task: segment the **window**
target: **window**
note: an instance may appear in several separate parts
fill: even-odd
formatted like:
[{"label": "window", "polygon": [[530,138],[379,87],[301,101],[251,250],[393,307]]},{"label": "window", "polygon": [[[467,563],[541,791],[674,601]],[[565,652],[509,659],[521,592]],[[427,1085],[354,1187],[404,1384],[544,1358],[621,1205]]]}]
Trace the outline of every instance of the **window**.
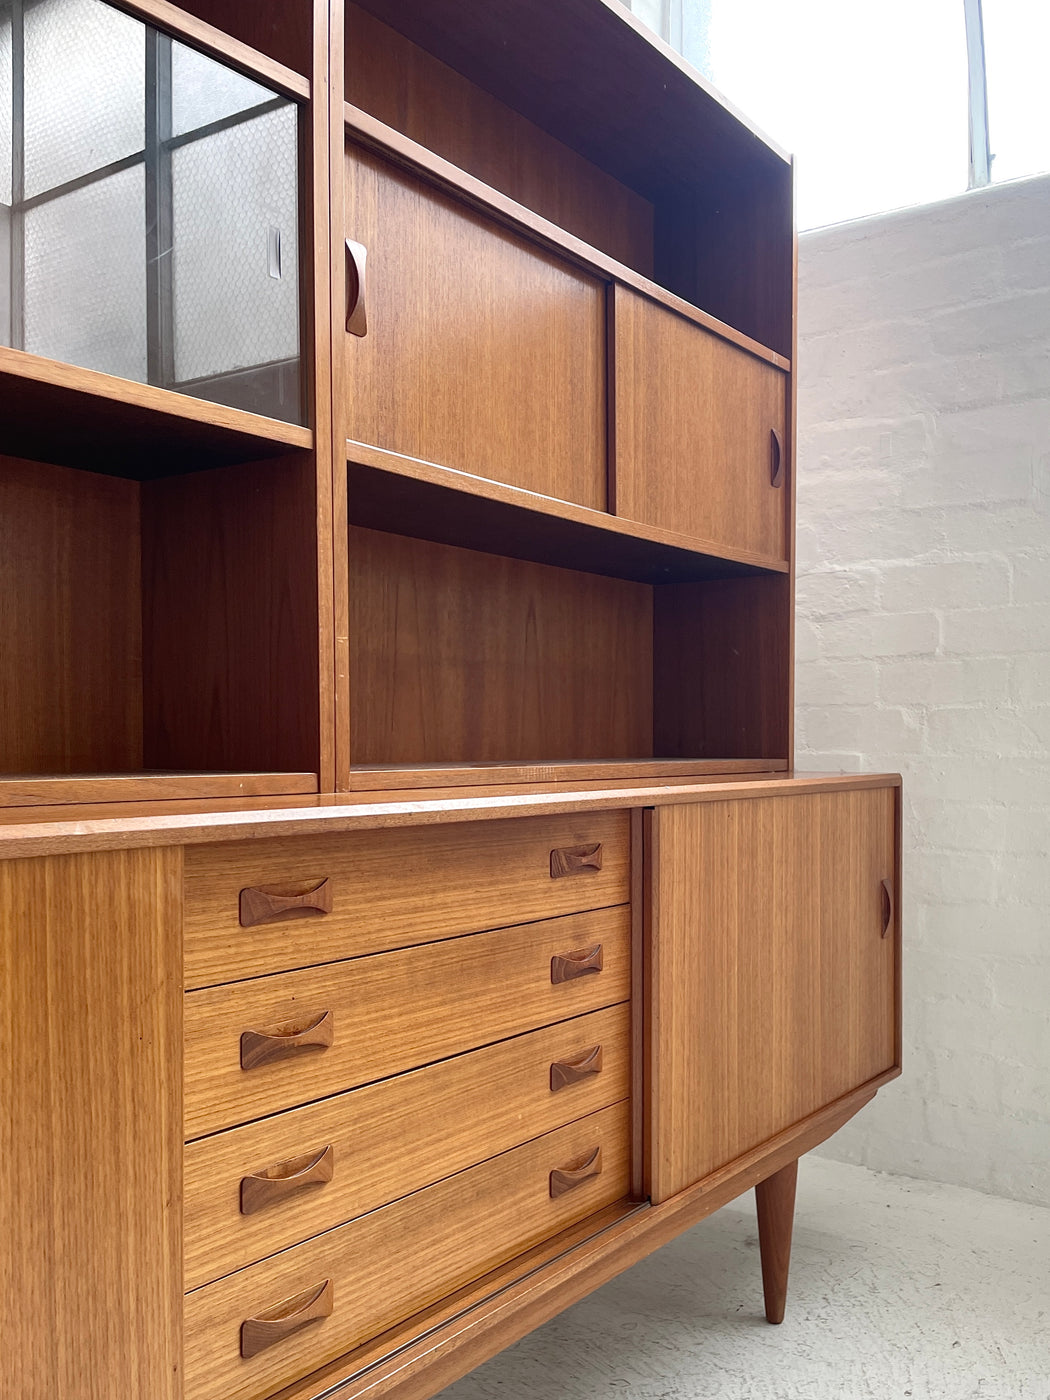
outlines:
[{"label": "window", "polygon": [[988,179],[979,159],[970,167],[970,73],[987,73],[987,103],[975,92],[974,126],[981,140],[988,132],[993,181],[1050,170],[1050,98],[1042,69],[1050,44],[1050,4],[1045,0],[982,0],[970,0],[880,0],[879,5],[845,3],[841,0],[715,0],[632,0],[632,10],[673,45],[743,112],[796,157],[797,221],[803,229],[954,195]]}]

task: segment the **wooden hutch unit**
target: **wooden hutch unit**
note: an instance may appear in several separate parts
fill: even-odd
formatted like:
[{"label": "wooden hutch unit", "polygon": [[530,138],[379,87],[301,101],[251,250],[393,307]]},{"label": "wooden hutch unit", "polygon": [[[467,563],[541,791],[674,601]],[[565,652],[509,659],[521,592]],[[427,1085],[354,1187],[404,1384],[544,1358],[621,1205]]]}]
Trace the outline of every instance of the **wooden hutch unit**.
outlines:
[{"label": "wooden hutch unit", "polygon": [[0,1007],[3,1012],[0,1391],[24,1400],[422,1400],[746,1189],[757,1188],[767,1316],[783,1317],[796,1164],[900,1072],[899,778],[793,775],[794,259],[791,161],[613,0],[80,0],[0,0],[0,282]]}]

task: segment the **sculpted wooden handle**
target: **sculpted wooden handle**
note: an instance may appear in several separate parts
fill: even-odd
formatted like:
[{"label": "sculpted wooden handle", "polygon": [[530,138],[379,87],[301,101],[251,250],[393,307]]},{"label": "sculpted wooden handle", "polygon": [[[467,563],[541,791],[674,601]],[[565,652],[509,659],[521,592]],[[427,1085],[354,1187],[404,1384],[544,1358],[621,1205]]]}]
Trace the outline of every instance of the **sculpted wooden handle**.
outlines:
[{"label": "sculpted wooden handle", "polygon": [[550,853],[550,873],[552,879],[583,873],[600,871],[602,867],[602,843],[594,843],[580,846],[552,849]]},{"label": "sculpted wooden handle", "polygon": [[334,1170],[334,1149],[329,1144],[317,1155],[308,1154],[280,1162],[242,1178],[240,1189],[240,1209],[242,1214],[250,1215],[270,1205],[285,1199],[306,1187],[331,1182]]},{"label": "sculpted wooden handle", "polygon": [[600,944],[588,949],[576,950],[564,955],[555,955],[551,961],[551,982],[557,985],[588,974],[601,973],[603,966],[603,946]]},{"label": "sculpted wooden handle", "polygon": [[347,298],[346,331],[358,337],[364,337],[367,333],[366,288],[366,268],[367,250],[364,245],[348,238],[345,240],[346,252]]},{"label": "sculpted wooden handle", "polygon": [[248,927],[276,920],[301,917],[313,914],[329,914],[332,909],[331,881],[327,877],[310,890],[302,893],[285,894],[269,889],[250,887],[241,890],[239,901],[239,922],[242,927]]},{"label": "sculpted wooden handle", "polygon": [[550,1092],[557,1092],[563,1088],[600,1073],[603,1066],[603,1051],[600,1043],[573,1060],[553,1062],[550,1067]]},{"label": "sculpted wooden handle", "polygon": [[783,479],[783,449],[782,440],[778,430],[772,428],[770,438],[770,456],[771,486],[781,487]]},{"label": "sculpted wooden handle", "polygon": [[555,1199],[579,1186],[585,1182],[600,1175],[602,1170],[602,1151],[599,1145],[579,1167],[556,1169],[551,1171],[549,1189],[551,1198]]},{"label": "sculpted wooden handle", "polygon": [[331,1315],[334,1303],[334,1291],[331,1280],[325,1280],[321,1285],[311,1288],[268,1309],[256,1316],[245,1320],[241,1328],[241,1356],[247,1359],[294,1334],[309,1324]]},{"label": "sculpted wooden handle", "polygon": [[884,878],[881,882],[883,924],[881,937],[885,938],[892,928],[894,917],[894,897],[892,881]]},{"label": "sculpted wooden handle", "polygon": [[248,1030],[242,1033],[240,1047],[241,1068],[247,1070],[307,1051],[328,1048],[333,1042],[334,1026],[332,1013],[326,1010],[313,1022],[305,1027],[283,1026],[271,1032]]}]

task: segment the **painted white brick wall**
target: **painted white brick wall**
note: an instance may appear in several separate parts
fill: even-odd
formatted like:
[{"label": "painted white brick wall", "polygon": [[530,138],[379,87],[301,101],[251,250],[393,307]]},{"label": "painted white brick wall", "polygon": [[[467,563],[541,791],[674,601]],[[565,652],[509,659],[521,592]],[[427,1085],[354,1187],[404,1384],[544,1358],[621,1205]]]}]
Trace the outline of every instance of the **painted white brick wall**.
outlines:
[{"label": "painted white brick wall", "polygon": [[800,238],[799,350],[797,723],[799,768],[898,770],[904,774],[905,1073],[824,1149],[845,1160],[1050,1205],[1050,177],[1039,177],[921,208],[810,233]]}]

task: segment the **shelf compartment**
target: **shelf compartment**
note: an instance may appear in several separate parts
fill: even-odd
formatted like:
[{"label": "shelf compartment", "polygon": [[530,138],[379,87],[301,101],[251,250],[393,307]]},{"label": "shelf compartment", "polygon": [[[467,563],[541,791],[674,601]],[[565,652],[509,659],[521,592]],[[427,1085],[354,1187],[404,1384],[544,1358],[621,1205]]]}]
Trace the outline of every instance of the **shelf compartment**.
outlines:
[{"label": "shelf compartment", "polygon": [[131,773],[0,776],[0,807],[40,806],[111,802],[142,802],[263,796],[314,794],[319,790],[316,773],[135,772]]},{"label": "shelf compartment", "polygon": [[314,435],[310,429],[59,362],[0,346],[0,394],[4,407],[0,449],[10,456],[58,464],[130,479],[142,480],[279,456],[294,448],[311,449]]},{"label": "shelf compartment", "polygon": [[687,582],[762,573],[787,575],[788,563],[742,550],[726,550],[668,530],[652,527],[532,492],[355,442],[348,442],[348,499],[351,524],[471,549],[482,549],[525,560],[646,583]]},{"label": "shelf compartment", "polygon": [[653,585],[354,525],[349,528],[350,786],[371,790],[516,782],[674,777],[784,769],[790,749],[788,638],[791,594],[790,576],[775,571]]},{"label": "shelf compartment", "polygon": [[45,463],[0,457],[0,738],[0,800],[27,803],[153,799],[315,791],[319,757],[315,468],[312,453],[292,453],[284,458],[141,482]]},{"label": "shelf compartment", "polygon": [[685,62],[621,7],[601,0],[565,0],[537,27],[523,0],[366,0],[346,6],[346,100],[646,277],[783,356],[791,356],[793,245],[790,158],[754,128]]}]

